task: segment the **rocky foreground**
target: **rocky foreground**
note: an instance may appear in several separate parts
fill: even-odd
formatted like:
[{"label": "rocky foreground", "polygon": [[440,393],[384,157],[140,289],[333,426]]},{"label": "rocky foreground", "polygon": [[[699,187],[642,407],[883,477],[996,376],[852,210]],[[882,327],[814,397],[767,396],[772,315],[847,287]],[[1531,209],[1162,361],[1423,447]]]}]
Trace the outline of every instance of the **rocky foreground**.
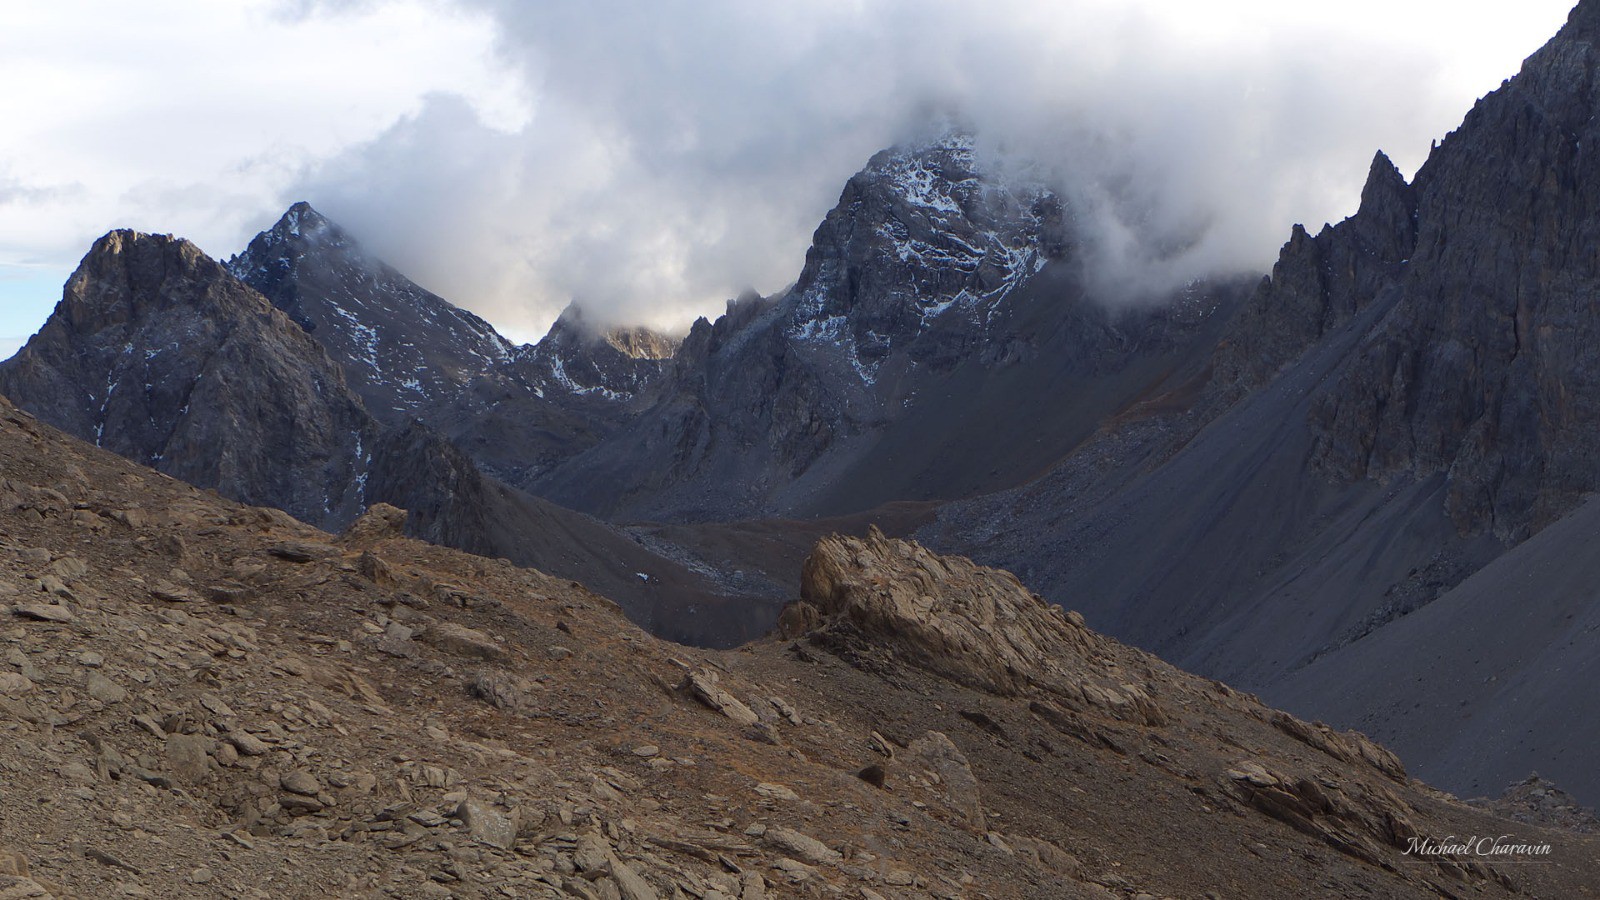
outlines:
[{"label": "rocky foreground", "polygon": [[[1076,614],[1044,605],[1011,576],[880,536],[824,539],[805,566],[803,598],[785,613],[782,636],[726,653],[662,643],[628,623],[615,605],[570,581],[402,538],[404,512],[380,505],[337,538],[273,510],[237,505],[73,440],[0,402],[0,897],[535,897],[732,900],[798,896],[874,898],[1435,897],[1591,897],[1600,883],[1600,839],[1464,805],[1407,777],[1398,759],[1366,739],[1297,720],[1091,632]],[[1509,833],[1553,847],[1538,863],[1419,859],[1402,854],[1410,837]]]}]

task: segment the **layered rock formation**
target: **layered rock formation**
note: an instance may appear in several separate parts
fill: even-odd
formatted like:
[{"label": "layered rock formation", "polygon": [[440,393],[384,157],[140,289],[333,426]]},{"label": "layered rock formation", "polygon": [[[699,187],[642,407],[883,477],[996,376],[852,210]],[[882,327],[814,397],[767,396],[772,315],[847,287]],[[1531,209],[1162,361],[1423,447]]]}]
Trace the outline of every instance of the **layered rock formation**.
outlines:
[{"label": "layered rock formation", "polygon": [[1581,2],[1557,37],[1527,60],[1520,74],[1477,104],[1460,126],[1437,147],[1416,176],[1416,249],[1398,286],[1401,297],[1363,341],[1354,360],[1314,412],[1319,462],[1345,477],[1387,478],[1399,473],[1447,472],[1449,514],[1462,531],[1486,529],[1515,542],[1553,521],[1600,484],[1600,466],[1591,450],[1600,434],[1600,367],[1590,351],[1600,334],[1591,299],[1600,291],[1600,268],[1589,248],[1600,225],[1600,175],[1591,150],[1600,134],[1592,112],[1600,102],[1600,91],[1588,76],[1600,56],[1600,9]]}]

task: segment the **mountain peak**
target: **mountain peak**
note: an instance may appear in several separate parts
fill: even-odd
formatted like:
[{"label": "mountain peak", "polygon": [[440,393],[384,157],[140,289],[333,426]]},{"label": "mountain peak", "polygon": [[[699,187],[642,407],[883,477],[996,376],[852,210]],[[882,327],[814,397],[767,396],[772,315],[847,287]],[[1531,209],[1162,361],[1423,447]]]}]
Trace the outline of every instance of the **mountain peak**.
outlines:
[{"label": "mountain peak", "polygon": [[680,341],[644,326],[608,325],[590,315],[578,301],[572,300],[563,310],[541,343],[549,347],[590,348],[603,344],[630,358],[645,360],[666,360],[672,357]]},{"label": "mountain peak", "polygon": [[1064,206],[1046,187],[981,171],[972,130],[948,127],[927,140],[903,144],[879,152],[846,185],[838,203],[817,228],[803,270],[794,288],[790,335],[794,340],[842,348],[848,363],[867,385],[875,383],[877,367],[893,347],[909,348],[940,319],[943,330],[965,332],[966,340],[933,339],[912,352],[949,361],[959,357],[967,339],[975,343],[994,309],[1050,259],[1065,255],[1067,242]]},{"label": "mountain peak", "polygon": [[349,241],[348,236],[339,226],[316,210],[308,202],[301,200],[291,205],[275,224],[258,238],[266,238],[269,244],[277,244],[292,240],[323,242],[331,236],[336,246],[341,246]]},{"label": "mountain peak", "polygon": [[[107,316],[122,319],[135,314],[137,309],[118,309],[130,305],[140,309],[152,304],[159,308],[197,300],[201,293],[192,286],[208,284],[225,275],[220,265],[189,240],[168,234],[149,234],[125,228],[109,232],[96,241],[67,282],[61,309],[67,321],[78,328]],[[93,285],[103,286],[117,284],[118,290],[88,289]]]},{"label": "mountain peak", "polygon": [[1362,191],[1358,215],[1371,219],[1381,219],[1390,230],[1408,232],[1412,230],[1406,223],[1413,217],[1415,205],[1414,190],[1391,160],[1382,150],[1375,153]]},{"label": "mountain peak", "polygon": [[350,382],[375,417],[396,422],[408,420],[418,408],[455,395],[459,388],[483,371],[509,359],[510,345],[486,322],[421,287],[366,251],[353,236],[304,201],[293,203],[272,227],[253,238],[246,249],[228,261],[227,269],[278,307],[339,361]]}]

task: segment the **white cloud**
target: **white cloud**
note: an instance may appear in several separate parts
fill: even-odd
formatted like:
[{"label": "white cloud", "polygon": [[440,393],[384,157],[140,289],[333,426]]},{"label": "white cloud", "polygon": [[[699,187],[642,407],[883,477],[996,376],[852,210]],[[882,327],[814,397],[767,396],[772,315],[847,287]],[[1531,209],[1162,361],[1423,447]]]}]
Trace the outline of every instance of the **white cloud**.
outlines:
[{"label": "white cloud", "polygon": [[[935,109],[961,108],[996,143],[1041,160],[1076,196],[1101,233],[1141,239],[1099,248],[1136,270],[1151,236],[1177,241],[1197,222],[1210,228],[1168,279],[1209,266],[1267,264],[1294,220],[1315,226],[1351,212],[1371,151],[1382,146],[1409,172],[1463,112],[1560,26],[1566,0],[1506,4],[1357,0],[1335,5],[1235,0],[1204,5],[1174,0],[1001,0],[980,6],[948,0],[813,0],[808,3],[641,0],[291,0],[238,4],[161,0],[129,6],[65,0],[7,7],[0,38],[0,204],[0,270],[65,273],[97,234],[120,225],[185,234],[220,256],[237,249],[293,199],[308,199],[388,254],[401,269],[519,335],[534,336],[571,296],[625,318],[668,324],[715,309],[745,286],[774,291],[798,273],[811,230],[869,154],[914,130]],[[0,278],[0,333],[19,333],[22,303],[15,279]]]},{"label": "white cloud", "polygon": [[[0,131],[0,269],[53,269],[54,292],[94,237],[116,226],[181,233],[218,255],[235,250],[306,166],[371,138],[422,105],[424,95],[441,91],[468,98],[479,118],[494,125],[516,128],[526,119],[525,93],[493,57],[494,26],[483,15],[420,0],[294,16],[272,1],[217,3],[204,0],[150,0],[136,4],[56,0],[48,3],[11,3],[0,15]],[[38,325],[21,321],[21,310],[38,306],[11,278],[0,280],[0,332]]]}]

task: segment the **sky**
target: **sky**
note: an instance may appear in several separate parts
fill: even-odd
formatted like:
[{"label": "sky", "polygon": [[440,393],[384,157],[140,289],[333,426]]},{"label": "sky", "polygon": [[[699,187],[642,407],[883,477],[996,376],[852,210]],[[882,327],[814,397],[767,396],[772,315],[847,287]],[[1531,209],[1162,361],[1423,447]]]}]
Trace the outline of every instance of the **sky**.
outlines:
[{"label": "sky", "polygon": [[1022,162],[1059,185],[1094,230],[1108,277],[1164,284],[1219,271],[1266,268],[1296,221],[1315,228],[1353,212],[1373,150],[1385,149],[1408,177],[1478,97],[1498,86],[1565,21],[1569,0],[1451,4],[1445,15],[1435,0],[1349,0],[1343,4],[1170,0],[810,0],[802,3],[737,0],[240,0],[55,1],[5,4],[0,20],[0,288],[0,359],[10,355],[47,317],[77,261],[97,236],[119,226],[188,237],[219,259],[236,252],[294,201],[306,199],[418,282],[486,318],[516,340],[534,340],[572,299],[602,319],[677,329],[744,290],[778,291],[798,275],[811,232],[869,156],[953,116],[973,127],[994,158]]}]

